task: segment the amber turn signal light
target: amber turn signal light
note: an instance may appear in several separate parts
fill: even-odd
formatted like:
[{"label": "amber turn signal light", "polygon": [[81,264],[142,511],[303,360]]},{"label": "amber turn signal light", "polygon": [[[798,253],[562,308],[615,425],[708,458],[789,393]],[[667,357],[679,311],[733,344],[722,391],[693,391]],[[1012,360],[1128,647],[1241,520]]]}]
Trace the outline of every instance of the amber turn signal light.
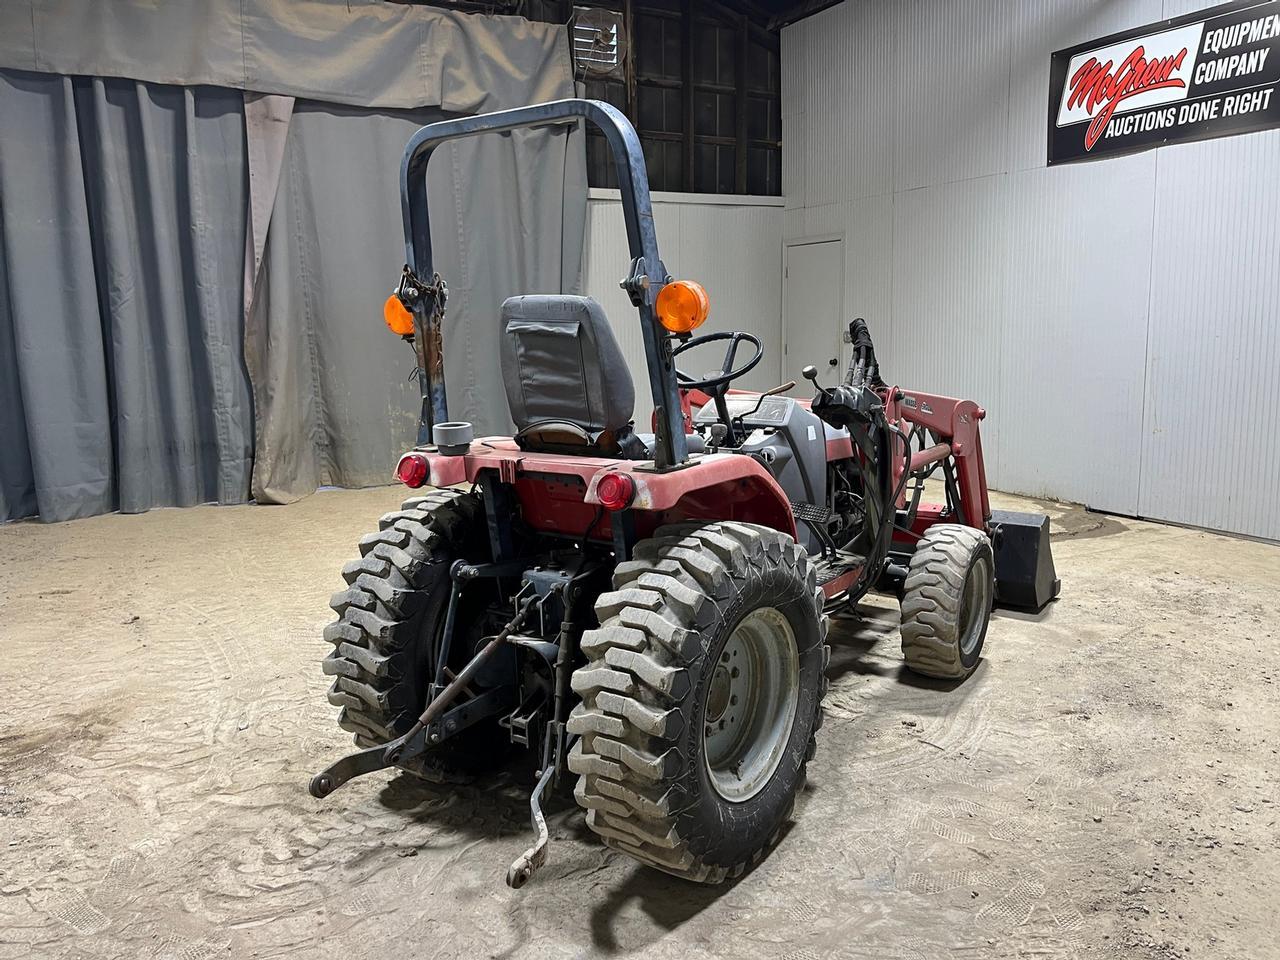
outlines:
[{"label": "amber turn signal light", "polygon": [[384,304],[384,319],[389,329],[395,334],[401,336],[408,336],[413,334],[414,330],[413,315],[403,304],[397,295],[393,293],[387,299]]},{"label": "amber turn signal light", "polygon": [[694,281],[680,280],[666,284],[660,291],[657,298],[656,307],[659,320],[663,327],[674,333],[687,333],[695,329],[705,322],[709,313],[709,299],[704,288]]}]

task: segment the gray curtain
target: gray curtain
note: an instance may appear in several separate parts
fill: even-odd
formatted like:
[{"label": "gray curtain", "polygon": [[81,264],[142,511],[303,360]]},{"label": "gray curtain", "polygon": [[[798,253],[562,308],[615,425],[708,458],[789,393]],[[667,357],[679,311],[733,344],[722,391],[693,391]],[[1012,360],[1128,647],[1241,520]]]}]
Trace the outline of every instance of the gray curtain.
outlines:
[{"label": "gray curtain", "polygon": [[[402,148],[415,128],[432,120],[573,95],[567,31],[510,17],[479,17],[371,0],[216,0],[212,3],[106,4],[80,0],[28,0],[0,6],[0,519],[53,520],[160,505],[297,499],[324,484],[363,485],[387,481],[397,454],[413,440],[420,407],[411,351],[381,325],[381,306],[404,262],[398,178]],[[498,366],[498,307],[509,294],[577,290],[587,203],[584,136],[578,128],[496,135],[438,151],[428,176],[438,268],[451,285],[444,339],[451,413],[491,432],[509,424]]]},{"label": "gray curtain", "polygon": [[172,87],[120,79],[88,79],[0,70],[0,483],[0,518],[62,520],[117,509],[134,513],[154,506],[243,501],[248,494],[253,440],[250,392],[243,358],[242,272],[245,223],[246,165],[241,94],[210,87]]},{"label": "gray curtain", "polygon": [[[419,387],[408,378],[415,366],[412,350],[384,327],[380,307],[398,280],[405,257],[397,177],[405,143],[419,126],[447,115],[436,109],[384,112],[297,101],[290,122],[261,271],[249,316],[246,355],[254,387],[258,437],[252,494],[260,501],[287,502],[308,494],[321,485],[358,486],[388,482],[398,454],[414,443],[421,406]],[[450,285],[444,337],[450,416],[472,421],[481,435],[510,428],[499,364],[499,307],[504,298],[513,294],[570,292],[579,288],[586,210],[585,151],[576,126],[519,132],[448,144],[434,154],[427,178],[436,269]]]},{"label": "gray curtain", "polygon": [[561,25],[532,22],[518,16],[473,15],[419,4],[370,0],[3,0],[0,4],[0,67],[54,74],[128,78],[185,86],[205,85],[376,109],[410,109],[425,105],[466,113],[479,113],[571,95],[572,75],[568,31]]}]

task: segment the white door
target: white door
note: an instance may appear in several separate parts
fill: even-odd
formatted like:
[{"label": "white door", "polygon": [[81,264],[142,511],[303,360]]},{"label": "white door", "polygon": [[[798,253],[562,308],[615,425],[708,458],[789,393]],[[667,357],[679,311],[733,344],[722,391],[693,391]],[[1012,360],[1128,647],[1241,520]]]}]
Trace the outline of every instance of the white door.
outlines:
[{"label": "white door", "polygon": [[801,370],[810,363],[817,368],[819,382],[824,386],[832,386],[841,379],[840,360],[842,353],[843,274],[844,270],[843,241],[837,238],[818,241],[796,241],[784,247],[784,273],[783,380],[795,380],[798,386],[791,395],[810,396],[813,388],[802,378]]}]

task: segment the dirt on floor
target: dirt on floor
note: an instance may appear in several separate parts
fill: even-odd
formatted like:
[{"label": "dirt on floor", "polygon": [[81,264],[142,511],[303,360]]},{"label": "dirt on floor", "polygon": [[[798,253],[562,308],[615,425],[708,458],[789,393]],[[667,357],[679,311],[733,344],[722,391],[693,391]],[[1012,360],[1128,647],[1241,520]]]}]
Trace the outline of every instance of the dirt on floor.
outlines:
[{"label": "dirt on floor", "polygon": [[595,842],[571,800],[553,803],[551,863],[520,892],[505,887],[504,871],[530,840],[526,782],[514,776],[459,789],[432,788],[404,775],[373,773],[319,802],[306,793],[308,778],[352,746],[337,726],[320,669],[328,598],[359,537],[402,498],[397,488],[320,493],[290,507],[208,507],[0,529],[0,958],[508,957],[577,957],[632,953],[648,957],[909,958],[991,957],[1280,958],[1280,613],[1280,547],[1050,506],[1063,597],[1038,617],[998,611],[978,673],[958,687],[918,680],[901,669],[895,601],[875,596],[833,627],[827,718],[807,786],[778,850],[737,883],[697,887],[642,867]]}]

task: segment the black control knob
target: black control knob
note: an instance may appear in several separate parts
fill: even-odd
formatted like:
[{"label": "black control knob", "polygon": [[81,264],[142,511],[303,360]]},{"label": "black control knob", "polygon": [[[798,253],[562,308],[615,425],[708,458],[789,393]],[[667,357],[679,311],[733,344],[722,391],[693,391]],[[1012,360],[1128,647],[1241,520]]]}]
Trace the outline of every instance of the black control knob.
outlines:
[{"label": "black control knob", "polygon": [[817,370],[815,366],[811,365],[807,365],[801,370],[802,374],[807,380],[811,381],[818,394],[814,402],[816,413],[817,405],[821,404],[824,399],[828,397],[829,391],[821,386],[817,379]]}]

